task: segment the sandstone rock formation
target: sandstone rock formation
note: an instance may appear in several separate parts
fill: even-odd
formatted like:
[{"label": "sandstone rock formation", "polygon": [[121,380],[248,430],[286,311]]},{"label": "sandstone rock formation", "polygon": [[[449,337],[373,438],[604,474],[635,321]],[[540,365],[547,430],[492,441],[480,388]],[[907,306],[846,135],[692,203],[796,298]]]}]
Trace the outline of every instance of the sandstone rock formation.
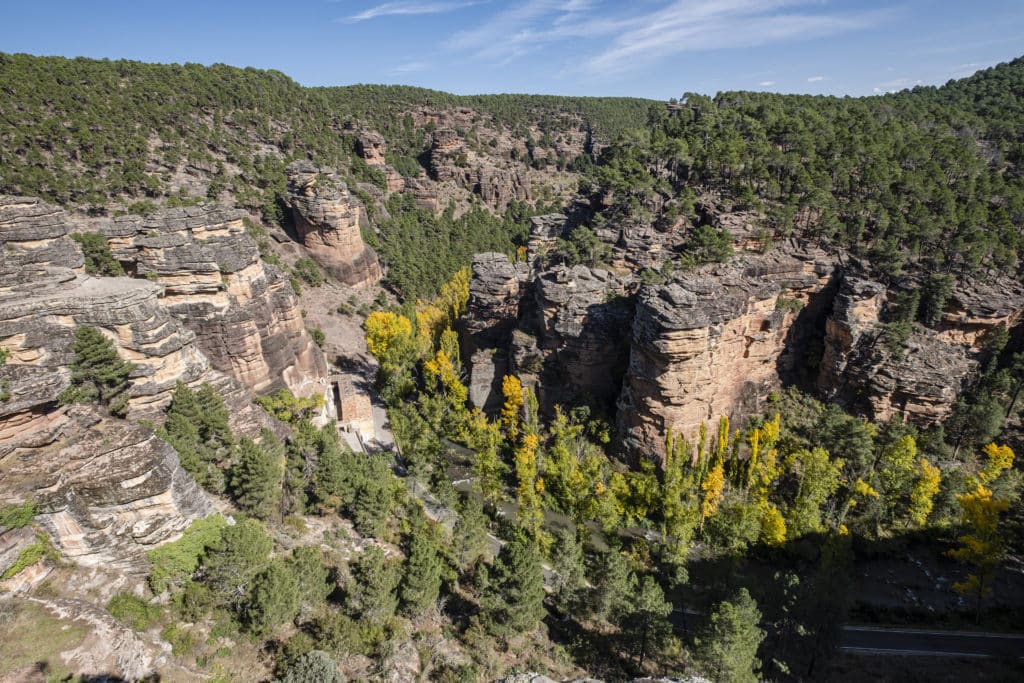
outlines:
[{"label": "sandstone rock formation", "polygon": [[307,160],[291,164],[286,170],[288,181],[288,193],[285,201],[291,209],[297,238],[308,250],[311,256],[332,276],[352,287],[368,287],[381,280],[382,272],[375,253],[362,240],[360,229],[361,207],[351,196],[341,180],[331,170],[318,168]]},{"label": "sandstone rock formation", "polygon": [[[5,397],[0,406],[0,502],[36,501],[42,512],[40,519],[61,551],[83,563],[129,565],[140,560],[140,550],[174,537],[193,519],[211,511],[207,499],[178,465],[176,452],[147,429],[130,424],[141,419],[160,420],[177,383],[212,383],[224,396],[236,433],[254,435],[267,419],[252,403],[252,394],[238,382],[213,369],[196,342],[196,335],[162,305],[163,285],[143,279],[90,277],[84,274],[82,253],[68,236],[69,226],[61,211],[36,200],[0,196],[0,343],[7,357],[0,369],[0,386]],[[84,406],[58,406],[58,397],[69,386],[74,330],[77,325],[93,325],[105,334],[121,357],[134,365],[128,390],[128,422],[105,417]]]},{"label": "sandstone rock formation", "polygon": [[618,426],[624,448],[631,456],[659,459],[664,456],[664,440],[669,429],[688,438],[697,432],[702,421],[712,423],[722,416],[736,418],[763,412],[768,392],[780,384],[780,370],[795,361],[786,358],[787,342],[798,316],[794,306],[779,305],[780,296],[807,304],[826,287],[832,268],[830,260],[819,251],[794,249],[789,254],[781,252],[762,257],[751,257],[726,265],[706,268],[691,274],[681,275],[664,285],[642,287],[637,298],[628,371],[619,402]]},{"label": "sandstone rock formation", "polygon": [[507,343],[519,317],[519,307],[524,293],[528,273],[525,264],[512,264],[503,253],[485,253],[474,256],[468,304],[462,327],[462,352],[470,374],[470,398],[474,405],[490,409],[501,402],[501,378],[509,372]]},{"label": "sandstone rock formation", "polygon": [[948,417],[958,396],[969,380],[979,372],[984,336],[1000,324],[1012,328],[1019,320],[1024,303],[1024,292],[1019,284],[1004,278],[991,283],[978,280],[958,283],[935,330],[916,324],[904,350],[889,349],[882,339],[883,314],[889,293],[883,285],[863,277],[854,265],[843,273],[831,316],[827,320],[821,367],[817,385],[821,395],[880,421],[899,416],[922,426],[933,425]]},{"label": "sandstone rock formation", "polygon": [[40,513],[35,520],[45,528],[64,557],[82,565],[133,568],[145,563],[143,551],[177,537],[192,520],[213,513],[212,505],[192,478],[180,467],[177,453],[150,430],[122,420],[103,418],[90,409],[77,407],[69,410],[59,439],[42,447],[32,449],[30,458],[15,452],[9,458],[18,462],[0,487],[0,498],[18,492],[35,502]]},{"label": "sandstone rock formation", "polygon": [[634,308],[626,296],[626,284],[607,271],[579,266],[572,267],[558,266],[537,276],[535,286],[535,305],[539,315],[538,344],[549,376],[545,379],[541,399],[544,406],[581,400],[610,408],[618,393],[627,360],[627,345]]},{"label": "sandstone rock formation", "polygon": [[325,358],[305,329],[298,302],[285,276],[275,267],[262,263],[254,240],[248,235],[243,220],[245,212],[209,205],[162,210],[148,217],[128,216],[94,226],[107,235],[115,257],[138,276],[142,276],[164,287],[160,304],[195,333],[198,346],[215,368],[235,378],[256,393],[265,394],[285,387],[300,397],[322,395],[325,408],[316,421],[321,425],[335,417]]}]

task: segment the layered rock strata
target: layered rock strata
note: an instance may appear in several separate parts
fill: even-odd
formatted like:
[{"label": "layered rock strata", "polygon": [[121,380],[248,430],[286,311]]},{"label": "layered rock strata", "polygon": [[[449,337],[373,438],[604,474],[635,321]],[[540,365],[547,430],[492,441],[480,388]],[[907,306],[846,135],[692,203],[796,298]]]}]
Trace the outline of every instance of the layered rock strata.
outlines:
[{"label": "layered rock strata", "polygon": [[470,398],[474,405],[487,409],[500,405],[502,377],[508,373],[508,341],[519,317],[520,302],[525,294],[528,272],[524,263],[511,264],[504,253],[484,253],[474,256],[467,309],[462,326],[462,352],[470,374]]},{"label": "layered rock strata", "polygon": [[296,236],[318,263],[331,275],[347,285],[358,288],[372,286],[381,279],[382,273],[376,254],[363,242],[360,231],[362,207],[351,196],[341,180],[331,170],[318,168],[310,162],[302,161],[291,164],[286,170],[288,185],[287,204],[291,210]]},{"label": "layered rock strata", "polygon": [[702,422],[713,423],[720,417],[738,418],[763,412],[768,392],[779,386],[781,369],[795,362],[786,348],[801,309],[825,288],[832,271],[831,261],[822,253],[811,250],[795,249],[762,257],[754,257],[680,276],[661,286],[643,286],[637,297],[628,369],[619,402],[618,427],[625,451],[634,457],[663,458],[665,437],[669,430],[689,438],[697,432]]},{"label": "layered rock strata", "polygon": [[130,271],[164,287],[160,304],[196,334],[197,345],[215,368],[233,377],[259,395],[285,388],[302,397],[322,395],[324,408],[316,420],[321,425],[336,417],[331,397],[326,360],[306,330],[297,299],[283,273],[261,261],[257,246],[245,229],[244,212],[212,205],[166,209],[146,217],[126,216],[97,226],[108,238],[113,253]]},{"label": "layered rock strata", "polygon": [[836,401],[879,421],[897,416],[923,426],[935,425],[948,417],[959,394],[980,370],[985,336],[999,325],[1010,328],[1018,323],[1024,303],[1024,293],[1020,284],[1003,278],[992,282],[976,281],[959,283],[946,306],[939,324],[934,329],[915,324],[904,348],[895,350],[885,343],[883,335],[884,312],[889,294],[883,285],[860,276],[856,267],[844,273],[825,331],[824,350],[817,386],[824,399]]}]

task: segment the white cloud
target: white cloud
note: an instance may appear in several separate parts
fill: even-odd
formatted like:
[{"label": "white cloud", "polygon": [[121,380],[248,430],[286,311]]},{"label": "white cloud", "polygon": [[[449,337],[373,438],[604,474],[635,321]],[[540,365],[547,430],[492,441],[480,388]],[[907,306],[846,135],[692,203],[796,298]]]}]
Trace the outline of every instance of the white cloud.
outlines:
[{"label": "white cloud", "polygon": [[393,74],[403,74],[423,71],[429,69],[431,65],[428,63],[420,61],[412,61],[394,67],[389,71]]},{"label": "white cloud", "polygon": [[762,81],[758,83],[759,86],[764,87],[768,87],[776,85],[776,81],[770,80],[765,80],[767,81]]},{"label": "white cloud", "polygon": [[811,83],[820,82],[826,80],[825,76],[817,75],[806,78],[807,82]]},{"label": "white cloud", "polygon": [[881,15],[877,12],[819,14],[797,11],[797,6],[809,4],[807,0],[701,0],[697,2],[677,0],[654,12],[637,18],[635,27],[616,36],[610,47],[587,62],[584,69],[594,74],[633,71],[679,53],[762,46],[769,44],[814,38],[864,28],[877,22]]},{"label": "white cloud", "polygon": [[423,2],[407,1],[387,2],[367,9],[354,15],[341,19],[347,23],[353,23],[388,16],[405,16],[443,13],[482,3],[478,0],[472,1],[453,1]]}]

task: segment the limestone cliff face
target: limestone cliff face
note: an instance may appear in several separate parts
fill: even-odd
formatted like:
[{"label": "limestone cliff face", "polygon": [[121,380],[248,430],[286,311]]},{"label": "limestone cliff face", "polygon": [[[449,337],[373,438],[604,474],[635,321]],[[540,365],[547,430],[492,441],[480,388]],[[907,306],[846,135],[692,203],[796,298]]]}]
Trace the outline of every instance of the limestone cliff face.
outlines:
[{"label": "limestone cliff face", "polygon": [[114,255],[133,272],[164,287],[160,304],[195,333],[198,346],[215,368],[235,378],[256,393],[263,394],[285,387],[299,396],[323,395],[325,408],[317,422],[325,423],[336,416],[328,380],[327,360],[306,331],[297,300],[286,278],[276,268],[261,262],[257,247],[243,225],[244,212],[208,205],[163,210],[147,217],[127,216],[98,226],[108,237]]},{"label": "limestone cliff face", "polygon": [[843,275],[826,328],[822,361],[817,384],[823,398],[835,401],[878,420],[898,416],[923,426],[933,425],[948,417],[959,394],[970,379],[979,372],[984,336],[1000,324],[1010,328],[1018,323],[1024,305],[1024,292],[1018,283],[1005,279],[989,282],[959,282],[935,330],[916,324],[904,349],[896,353],[882,341],[883,312],[889,294],[883,285],[865,278],[852,269]]},{"label": "limestone cliff face", "polygon": [[212,369],[195,342],[195,335],[159,304],[163,289],[159,284],[126,278],[92,278],[81,273],[83,258],[77,246],[67,235],[69,226],[59,210],[36,200],[0,196],[0,343],[8,354],[0,370],[0,383],[6,396],[0,403],[0,498],[3,502],[37,501],[56,545],[66,554],[85,563],[109,563],[126,566],[139,560],[142,549],[175,537],[191,520],[209,513],[210,503],[178,465],[176,453],[146,429],[104,416],[82,406],[58,407],[58,397],[69,384],[74,328],[78,325],[96,326],[112,341],[120,356],[135,365],[129,389],[129,419],[159,419],[177,382],[215,384],[226,398],[236,430],[250,435],[261,426],[261,412],[252,407],[252,396],[241,385]]},{"label": "limestone cliff face", "polygon": [[474,405],[489,409],[501,404],[501,378],[509,372],[508,357],[508,343],[519,316],[520,303],[525,293],[528,273],[524,263],[512,264],[503,253],[485,253],[474,256],[467,309],[462,326],[462,350],[470,375],[470,398]]},{"label": "limestone cliff face", "polygon": [[530,200],[530,185],[526,169],[515,163],[499,161],[497,157],[476,155],[470,150],[465,141],[453,128],[442,128],[434,132],[429,157],[431,178],[439,182],[451,181],[458,186],[477,194],[488,204],[497,209],[503,209],[513,199]]},{"label": "limestone cliff face", "polygon": [[192,520],[212,514],[214,508],[194,480],[181,469],[177,453],[150,430],[125,421],[101,417],[89,408],[76,407],[67,413],[61,436],[52,443],[32,450],[31,457],[18,457],[19,465],[1,487],[4,493],[19,491],[35,501],[41,513],[37,519],[47,530],[64,557],[87,566],[100,565],[129,568],[144,564],[142,552],[178,536]]},{"label": "limestone cliff face", "polygon": [[797,251],[793,256],[782,253],[753,258],[680,276],[661,286],[645,286],[638,293],[628,370],[619,401],[618,428],[625,450],[634,457],[662,458],[667,430],[690,437],[698,431],[701,421],[711,423],[723,416],[737,418],[762,412],[768,392],[780,384],[780,372],[795,362],[787,353],[787,343],[799,314],[790,306],[779,306],[780,296],[810,304],[814,310],[814,297],[824,289],[832,269],[830,261],[822,253]]},{"label": "limestone cliff face", "polygon": [[[537,346],[541,352],[547,376],[542,383],[541,400],[545,406],[579,400],[610,408],[618,393],[627,360],[629,331],[634,309],[626,296],[627,284],[605,270],[576,266],[572,268],[559,266],[537,275],[535,285],[535,303],[539,321]],[[525,366],[521,355],[516,366]]]},{"label": "limestone cliff face", "polygon": [[380,281],[382,273],[376,254],[363,243],[360,231],[360,216],[362,209],[335,174],[326,169],[319,169],[309,162],[292,163],[286,170],[288,181],[287,203],[291,210],[298,239],[309,251],[312,257],[330,274],[346,284],[355,287],[368,287]]}]

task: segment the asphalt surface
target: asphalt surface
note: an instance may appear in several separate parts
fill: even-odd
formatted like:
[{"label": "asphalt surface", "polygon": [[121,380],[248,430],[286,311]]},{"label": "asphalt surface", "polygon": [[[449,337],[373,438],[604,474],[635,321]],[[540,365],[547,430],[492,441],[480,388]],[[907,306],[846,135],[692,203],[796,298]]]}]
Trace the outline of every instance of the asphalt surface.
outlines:
[{"label": "asphalt surface", "polygon": [[850,653],[872,655],[915,655],[959,657],[1007,657],[1024,660],[1024,635],[976,632],[906,629],[883,628],[864,626],[844,626],[840,643],[840,650]]}]

